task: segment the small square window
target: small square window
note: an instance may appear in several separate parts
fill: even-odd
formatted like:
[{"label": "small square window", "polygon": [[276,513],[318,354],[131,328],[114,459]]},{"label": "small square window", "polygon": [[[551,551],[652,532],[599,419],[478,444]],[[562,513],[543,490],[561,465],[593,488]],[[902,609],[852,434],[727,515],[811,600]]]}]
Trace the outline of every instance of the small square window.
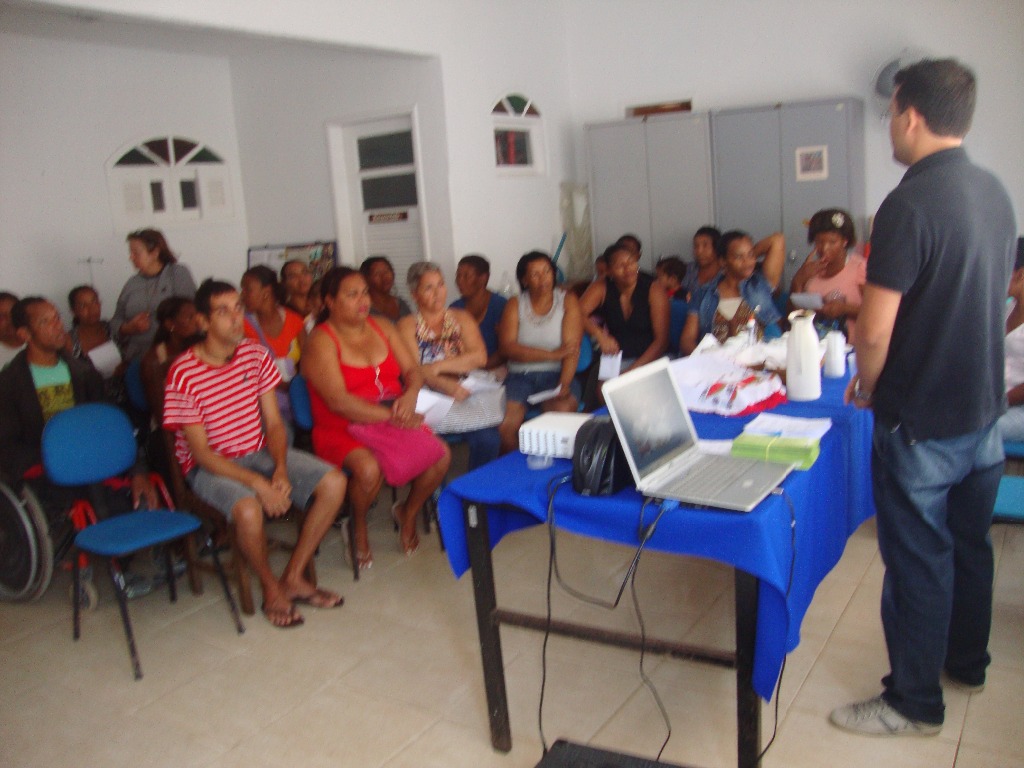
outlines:
[{"label": "small square window", "polygon": [[505,166],[526,167],[533,165],[532,151],[529,131],[508,129],[494,129],[496,162],[499,167]]}]

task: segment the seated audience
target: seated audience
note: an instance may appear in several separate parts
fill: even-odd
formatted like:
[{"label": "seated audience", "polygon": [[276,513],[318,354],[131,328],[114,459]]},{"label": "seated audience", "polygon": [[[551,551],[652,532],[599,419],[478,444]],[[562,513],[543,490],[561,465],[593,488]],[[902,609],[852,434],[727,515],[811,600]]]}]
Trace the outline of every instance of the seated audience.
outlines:
[{"label": "seated audience", "polygon": [[497,427],[504,415],[502,394],[500,388],[473,394],[462,385],[462,377],[475,369],[483,368],[487,360],[487,349],[473,316],[466,309],[446,308],[447,291],[440,268],[429,262],[416,262],[408,270],[408,287],[417,306],[417,313],[403,318],[396,324],[399,334],[420,364],[425,382],[431,389],[454,398],[456,402],[441,426],[434,429],[439,434],[459,434],[469,446],[469,470],[474,469],[496,458],[499,452],[499,438]]},{"label": "seated audience", "polygon": [[578,406],[579,392],[573,391],[583,327],[580,305],[575,295],[555,286],[555,267],[549,255],[534,250],[521,257],[517,265],[516,274],[522,292],[508,300],[499,327],[499,343],[501,352],[508,361],[509,374],[505,381],[507,402],[505,416],[499,428],[502,453],[518,449],[518,432],[528,410],[527,397],[537,393],[557,389],[557,394],[540,405],[543,411],[574,412]]},{"label": "seated audience", "polygon": [[604,252],[595,258],[595,264],[594,262],[595,271],[593,281],[600,281],[605,279],[607,275],[607,257],[606,252]]},{"label": "seated audience", "polygon": [[[690,305],[690,310],[680,344],[682,354],[689,355],[706,334],[712,333],[721,343],[744,330],[749,319],[755,318],[758,336],[776,337],[781,335],[780,321],[782,316],[774,304],[773,293],[778,287],[785,261],[785,242],[781,233],[775,233],[754,244],[749,235],[736,229],[722,235],[719,244],[719,259],[723,270],[698,295]],[[758,258],[764,257],[763,265],[758,270]]]},{"label": "seated audience", "polygon": [[[257,574],[263,593],[262,612],[275,627],[295,627],[304,621],[295,604],[326,608],[341,606],[342,597],[308,582],[305,570],[337,515],[345,496],[346,478],[342,473],[310,454],[288,448],[285,428],[273,393],[281,378],[270,351],[244,336],[244,309],[238,292],[228,283],[206,280],[196,293],[195,308],[204,339],[179,356],[169,371],[165,393],[164,428],[175,431],[175,453],[186,481],[196,494],[235,523],[239,548],[248,566]],[[273,574],[268,558],[263,516],[276,517],[286,514],[293,505],[307,511],[300,535],[280,579]]]},{"label": "seated audience", "polygon": [[[112,361],[120,359],[121,353],[114,343],[110,322],[101,318],[102,308],[101,301],[95,289],[87,285],[81,285],[74,288],[69,292],[68,301],[72,314],[72,324],[68,342],[70,354],[75,357],[96,360],[90,353],[105,345],[109,345],[106,355]],[[118,364],[114,369],[101,371],[108,397],[112,402],[124,402],[123,392],[122,365]]]},{"label": "seated audience", "polygon": [[156,312],[157,330],[153,344],[141,360],[141,375],[148,405],[156,425],[162,424],[165,385],[168,371],[176,358],[199,340],[194,302],[190,298],[172,297],[161,302]]},{"label": "seated audience", "polygon": [[684,280],[684,287],[686,291],[688,300],[692,301],[700,290],[719,274],[721,267],[717,251],[721,233],[718,229],[712,226],[703,226],[697,230],[693,237],[693,268],[689,269]]},{"label": "seated audience", "polygon": [[[637,255],[628,245],[618,244],[608,251],[609,276],[602,282],[595,282],[590,285],[580,301],[580,308],[585,318],[585,330],[596,340],[602,354],[622,353],[622,372],[652,361],[664,354],[668,345],[669,323],[669,301],[665,292],[649,274],[641,272]],[[604,326],[600,326],[590,315],[596,312],[602,318]]]},{"label": "seated audience", "polygon": [[[415,412],[416,400],[424,378],[419,366],[390,321],[370,317],[370,292],[363,274],[346,267],[337,267],[326,273],[322,286],[326,319],[315,328],[308,341],[301,369],[309,385],[314,424],[311,438],[317,455],[349,472],[351,479],[350,499],[357,562],[360,569],[370,568],[373,562],[367,528],[367,512],[383,484],[382,470],[373,452],[348,432],[350,424],[388,423],[411,431],[422,428],[422,416]],[[450,451],[441,443],[441,458],[412,480],[407,498],[393,507],[392,514],[400,528],[399,546],[407,556],[415,552],[419,543],[416,528],[418,512],[442,481],[450,463]]]},{"label": "seated audience", "polygon": [[303,260],[293,259],[283,263],[280,272],[280,281],[284,290],[284,305],[303,318],[310,314],[312,310],[309,304],[313,286],[313,275],[308,262]]},{"label": "seated audience", "polygon": [[0,294],[0,369],[2,369],[24,348],[24,344],[18,334],[11,321],[11,310],[18,300],[14,294],[2,290]]},{"label": "seated audience", "polygon": [[[41,446],[44,424],[54,415],[77,405],[106,401],[102,377],[90,363],[70,356],[67,351],[67,333],[57,308],[50,302],[40,296],[29,296],[17,302],[12,309],[12,323],[25,347],[0,374],[0,474],[8,485],[16,488],[27,482],[49,514],[51,524],[58,525],[73,502],[80,496],[82,489],[60,487],[49,482],[42,468]],[[159,499],[149,479],[149,470],[141,456],[131,473],[131,506],[157,508]],[[127,510],[129,502],[103,485],[90,490],[90,499],[99,518]],[[140,596],[152,590],[152,582],[137,575],[130,578],[126,575],[129,598]]]},{"label": "seated audience", "polygon": [[451,303],[451,307],[465,310],[471,315],[478,326],[486,347],[487,357],[485,368],[490,369],[498,367],[503,361],[498,348],[498,327],[507,299],[487,289],[490,272],[490,264],[483,256],[472,254],[464,257],[459,261],[456,274],[456,285],[460,293],[460,298]]},{"label": "seated audience", "polygon": [[317,323],[320,314],[323,308],[323,301],[321,293],[322,278],[318,278],[313,283],[307,301],[307,306],[309,311],[304,320],[304,327],[307,338]]},{"label": "seated audience", "polygon": [[363,261],[359,269],[363,275],[369,287],[371,302],[370,315],[376,317],[382,317],[395,322],[402,317],[412,314],[412,310],[404,299],[392,294],[395,280],[395,274],[393,266],[385,256],[371,256]]},{"label": "seated audience", "polygon": [[866,276],[866,262],[859,254],[849,252],[856,242],[854,223],[849,213],[840,209],[824,209],[815,213],[808,223],[808,243],[813,244],[814,249],[794,276],[791,285],[791,293],[815,293],[822,297],[824,306],[816,311],[815,324],[820,334],[835,329],[842,330],[852,344],[855,338],[856,318],[859,313]]},{"label": "seated audience", "polygon": [[161,231],[148,228],[132,232],[127,237],[130,260],[138,273],[126,282],[118,298],[114,313],[110,320],[111,329],[121,347],[126,363],[141,356],[151,345],[156,328],[153,316],[160,302],[172,296],[193,297],[196,289],[190,270],[177,261]]},{"label": "seated audience", "polygon": [[1002,439],[1006,441],[1024,441],[1024,236],[1017,241],[1017,254],[1007,296],[1013,300],[1006,317],[1005,356],[1005,386],[1009,408],[997,422],[1002,434]]},{"label": "seated audience", "polygon": [[245,336],[260,343],[270,351],[280,374],[281,381],[278,387],[278,404],[285,421],[291,423],[291,412],[286,387],[297,371],[302,347],[305,343],[306,333],[302,317],[282,305],[283,291],[273,270],[263,264],[247,269],[241,280],[241,294],[246,312],[244,322]]},{"label": "seated audience", "polygon": [[[629,233],[621,235],[614,245],[624,247],[634,255],[638,263],[642,257],[642,244],[640,239],[634,234]],[[606,250],[606,255],[610,252]]]},{"label": "seated audience", "polygon": [[670,300],[682,299],[684,302],[687,298],[687,293],[683,285],[687,272],[687,266],[679,256],[668,256],[660,259],[655,266],[655,275],[656,281],[662,288]]},{"label": "seated audience", "polygon": [[102,319],[102,304],[95,289],[87,285],[81,285],[74,288],[69,292],[68,301],[72,316],[72,326],[69,336],[71,354],[76,357],[87,357],[90,351],[113,340],[109,321]]},{"label": "seated audience", "polygon": [[658,283],[664,288],[670,299],[670,319],[667,351],[672,357],[677,356],[682,333],[688,314],[688,292],[684,285],[686,275],[689,271],[686,264],[678,256],[672,256],[661,259],[656,265],[656,275]]}]

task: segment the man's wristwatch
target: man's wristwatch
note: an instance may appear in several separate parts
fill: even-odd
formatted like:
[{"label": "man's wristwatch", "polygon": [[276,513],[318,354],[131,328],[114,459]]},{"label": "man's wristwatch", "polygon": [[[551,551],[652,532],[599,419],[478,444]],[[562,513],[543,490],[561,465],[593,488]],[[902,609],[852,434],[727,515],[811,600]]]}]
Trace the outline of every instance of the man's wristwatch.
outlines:
[{"label": "man's wristwatch", "polygon": [[864,402],[870,402],[873,397],[873,392],[866,392],[861,389],[861,383],[859,378],[855,384],[853,393],[855,399]]}]

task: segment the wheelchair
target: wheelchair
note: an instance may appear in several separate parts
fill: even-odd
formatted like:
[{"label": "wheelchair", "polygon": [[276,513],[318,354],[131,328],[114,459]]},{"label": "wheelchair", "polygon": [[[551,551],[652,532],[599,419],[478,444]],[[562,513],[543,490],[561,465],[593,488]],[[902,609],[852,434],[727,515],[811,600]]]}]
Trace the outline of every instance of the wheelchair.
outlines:
[{"label": "wheelchair", "polygon": [[[58,502],[44,505],[29,481],[23,481],[18,491],[0,479],[0,601],[29,602],[39,599],[49,587],[54,570],[62,564],[70,570],[71,564],[65,562],[78,532],[96,521],[95,511],[90,501],[67,494]],[[86,610],[95,610],[99,601],[87,555],[79,554],[80,581],[79,606]],[[167,506],[171,507],[170,496],[163,482],[155,474],[150,476]],[[112,480],[101,484],[114,492],[123,491],[128,485],[127,481]],[[74,587],[69,585],[69,599],[74,600]]]},{"label": "wheelchair", "polygon": [[0,601],[32,601],[38,599],[47,589],[51,580],[55,563],[67,555],[75,532],[71,524],[63,525],[59,519],[54,521],[57,542],[51,534],[50,520],[35,494],[26,482],[18,492],[0,480]]}]

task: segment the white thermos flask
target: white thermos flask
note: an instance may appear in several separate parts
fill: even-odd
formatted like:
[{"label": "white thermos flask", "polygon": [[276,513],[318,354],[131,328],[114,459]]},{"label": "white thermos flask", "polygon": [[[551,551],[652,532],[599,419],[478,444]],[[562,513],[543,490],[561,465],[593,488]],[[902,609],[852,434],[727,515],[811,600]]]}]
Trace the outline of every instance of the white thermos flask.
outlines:
[{"label": "white thermos flask", "polygon": [[825,335],[826,347],[824,365],[824,375],[833,378],[838,378],[844,376],[846,371],[846,339],[842,331],[834,330]]}]

